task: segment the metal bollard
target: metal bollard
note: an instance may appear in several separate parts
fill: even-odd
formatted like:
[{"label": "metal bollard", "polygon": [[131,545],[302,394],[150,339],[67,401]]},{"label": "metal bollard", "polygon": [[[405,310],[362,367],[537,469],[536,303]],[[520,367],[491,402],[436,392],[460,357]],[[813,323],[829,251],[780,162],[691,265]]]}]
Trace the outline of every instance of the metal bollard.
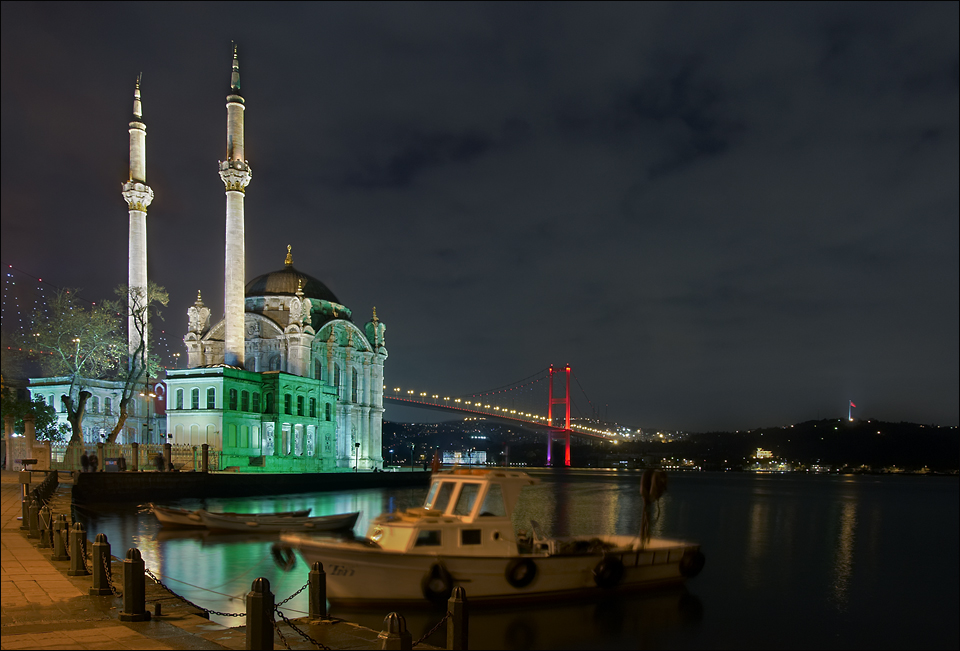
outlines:
[{"label": "metal bollard", "polygon": [[269,581],[261,576],[253,581],[251,590],[246,597],[246,650],[272,650],[274,646],[274,596],[270,589]]},{"label": "metal bollard", "polygon": [[39,530],[39,548],[48,548],[52,547],[52,536],[53,514],[48,506],[43,506],[39,511],[39,522],[38,526]]},{"label": "metal bollard", "polygon": [[201,472],[208,473],[209,469],[209,444],[205,443],[201,445]]},{"label": "metal bollard", "polygon": [[67,522],[65,514],[59,514],[53,524],[53,546],[54,550],[50,560],[57,561],[68,561],[70,558],[67,547],[67,538],[69,526]]},{"label": "metal bollard", "polygon": [[463,586],[456,586],[448,602],[448,611],[451,615],[447,622],[446,628],[447,634],[447,649],[468,650],[468,604]]},{"label": "metal bollard", "polygon": [[309,617],[314,619],[327,618],[325,573],[322,563],[317,560],[309,573]]},{"label": "metal bollard", "polygon": [[28,514],[29,524],[29,531],[28,538],[35,539],[40,539],[39,520],[40,502],[35,490],[31,501]]},{"label": "metal bollard", "polygon": [[120,621],[134,622],[139,621],[148,621],[152,617],[146,609],[145,596],[145,564],[139,551],[136,547],[128,549],[123,567],[123,610],[119,614]]},{"label": "metal bollard", "polygon": [[164,465],[164,471],[172,471],[172,444],[166,442],[163,449]]},{"label": "metal bollard", "polygon": [[96,536],[92,551],[93,577],[93,586],[89,589],[89,594],[95,596],[107,596],[113,594],[107,574],[106,566],[111,562],[110,545],[105,534],[101,533]]},{"label": "metal bollard", "polygon": [[85,576],[90,574],[85,565],[86,553],[86,532],[81,523],[77,522],[73,526],[69,532],[70,562],[71,560],[70,568],[67,573],[70,576]]},{"label": "metal bollard", "polygon": [[390,612],[384,620],[384,628],[378,636],[379,644],[377,648],[385,650],[412,650],[412,637],[410,633],[407,629],[405,620],[403,616],[395,612]]}]

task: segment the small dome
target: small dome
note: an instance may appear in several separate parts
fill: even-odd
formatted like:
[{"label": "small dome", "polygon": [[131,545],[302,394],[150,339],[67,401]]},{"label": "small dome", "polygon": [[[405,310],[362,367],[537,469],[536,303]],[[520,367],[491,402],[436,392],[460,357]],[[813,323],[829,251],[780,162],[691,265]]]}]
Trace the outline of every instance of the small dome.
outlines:
[{"label": "small dome", "polygon": [[288,264],[282,269],[262,275],[248,282],[245,288],[245,297],[253,297],[275,295],[287,295],[292,296],[296,294],[299,281],[304,298],[321,299],[334,303],[340,304],[339,300],[321,281],[295,269],[292,264]]}]

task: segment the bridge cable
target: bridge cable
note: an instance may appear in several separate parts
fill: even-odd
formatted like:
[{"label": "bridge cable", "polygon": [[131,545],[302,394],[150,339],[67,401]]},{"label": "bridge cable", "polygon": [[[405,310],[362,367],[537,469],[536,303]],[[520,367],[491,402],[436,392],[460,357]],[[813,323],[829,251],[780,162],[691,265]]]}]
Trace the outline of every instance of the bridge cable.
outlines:
[{"label": "bridge cable", "polygon": [[[594,411],[595,408],[592,402],[589,398],[582,386],[575,372],[573,374],[578,386],[590,405],[591,411],[591,416],[593,416],[595,412]],[[599,415],[596,415],[596,416],[599,421]]]},{"label": "bridge cable", "polygon": [[[533,374],[519,380],[491,389],[467,394],[463,394],[455,397],[480,397],[484,395],[489,395],[501,391],[505,389],[512,390],[507,388],[518,388],[517,385],[548,371],[549,369],[545,368]],[[539,382],[544,378],[540,378]]]}]

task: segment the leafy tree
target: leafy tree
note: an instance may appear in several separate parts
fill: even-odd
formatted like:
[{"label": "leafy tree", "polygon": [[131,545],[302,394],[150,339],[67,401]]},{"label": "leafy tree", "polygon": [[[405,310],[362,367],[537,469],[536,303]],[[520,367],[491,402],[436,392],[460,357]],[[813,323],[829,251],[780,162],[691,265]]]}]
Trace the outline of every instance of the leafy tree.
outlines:
[{"label": "leafy tree", "polygon": [[126,362],[117,368],[116,380],[123,383],[119,412],[117,421],[108,437],[108,442],[115,442],[127,419],[132,398],[143,389],[149,378],[156,375],[161,367],[159,357],[155,354],[149,352],[152,328],[151,323],[157,318],[162,319],[158,308],[168,305],[169,297],[167,291],[162,287],[151,281],[146,289],[121,285],[115,291],[121,301],[109,305],[116,306],[131,330],[135,335],[133,348],[128,348],[125,356]]},{"label": "leafy tree", "polygon": [[70,430],[69,426],[59,423],[55,409],[47,404],[42,397],[38,396],[31,402],[17,398],[13,390],[4,388],[0,405],[0,411],[4,417],[8,415],[14,415],[14,433],[24,435],[24,415],[33,414],[36,420],[35,425],[36,440],[41,441],[61,442],[66,440]]},{"label": "leafy tree", "polygon": [[92,394],[88,389],[89,380],[103,378],[116,368],[121,357],[126,355],[126,338],[114,303],[87,306],[79,302],[76,289],[61,289],[47,303],[47,309],[34,313],[32,342],[25,342],[39,362],[45,375],[68,377],[70,382],[68,392],[61,398],[71,429],[70,444],[83,442],[82,422],[88,400]]}]

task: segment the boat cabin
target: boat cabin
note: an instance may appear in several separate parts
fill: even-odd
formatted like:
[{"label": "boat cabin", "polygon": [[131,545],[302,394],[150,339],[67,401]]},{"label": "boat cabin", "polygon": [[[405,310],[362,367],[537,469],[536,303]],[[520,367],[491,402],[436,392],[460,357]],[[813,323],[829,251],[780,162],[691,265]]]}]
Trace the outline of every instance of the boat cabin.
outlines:
[{"label": "boat cabin", "polygon": [[[513,528],[512,515],[522,489],[539,481],[522,472],[503,469],[455,469],[435,473],[423,506],[378,516],[371,524],[368,537],[380,545],[384,551],[410,554],[439,555],[449,554],[487,556],[510,556],[518,554],[518,540]],[[519,548],[526,547],[525,541],[520,540]]]}]

